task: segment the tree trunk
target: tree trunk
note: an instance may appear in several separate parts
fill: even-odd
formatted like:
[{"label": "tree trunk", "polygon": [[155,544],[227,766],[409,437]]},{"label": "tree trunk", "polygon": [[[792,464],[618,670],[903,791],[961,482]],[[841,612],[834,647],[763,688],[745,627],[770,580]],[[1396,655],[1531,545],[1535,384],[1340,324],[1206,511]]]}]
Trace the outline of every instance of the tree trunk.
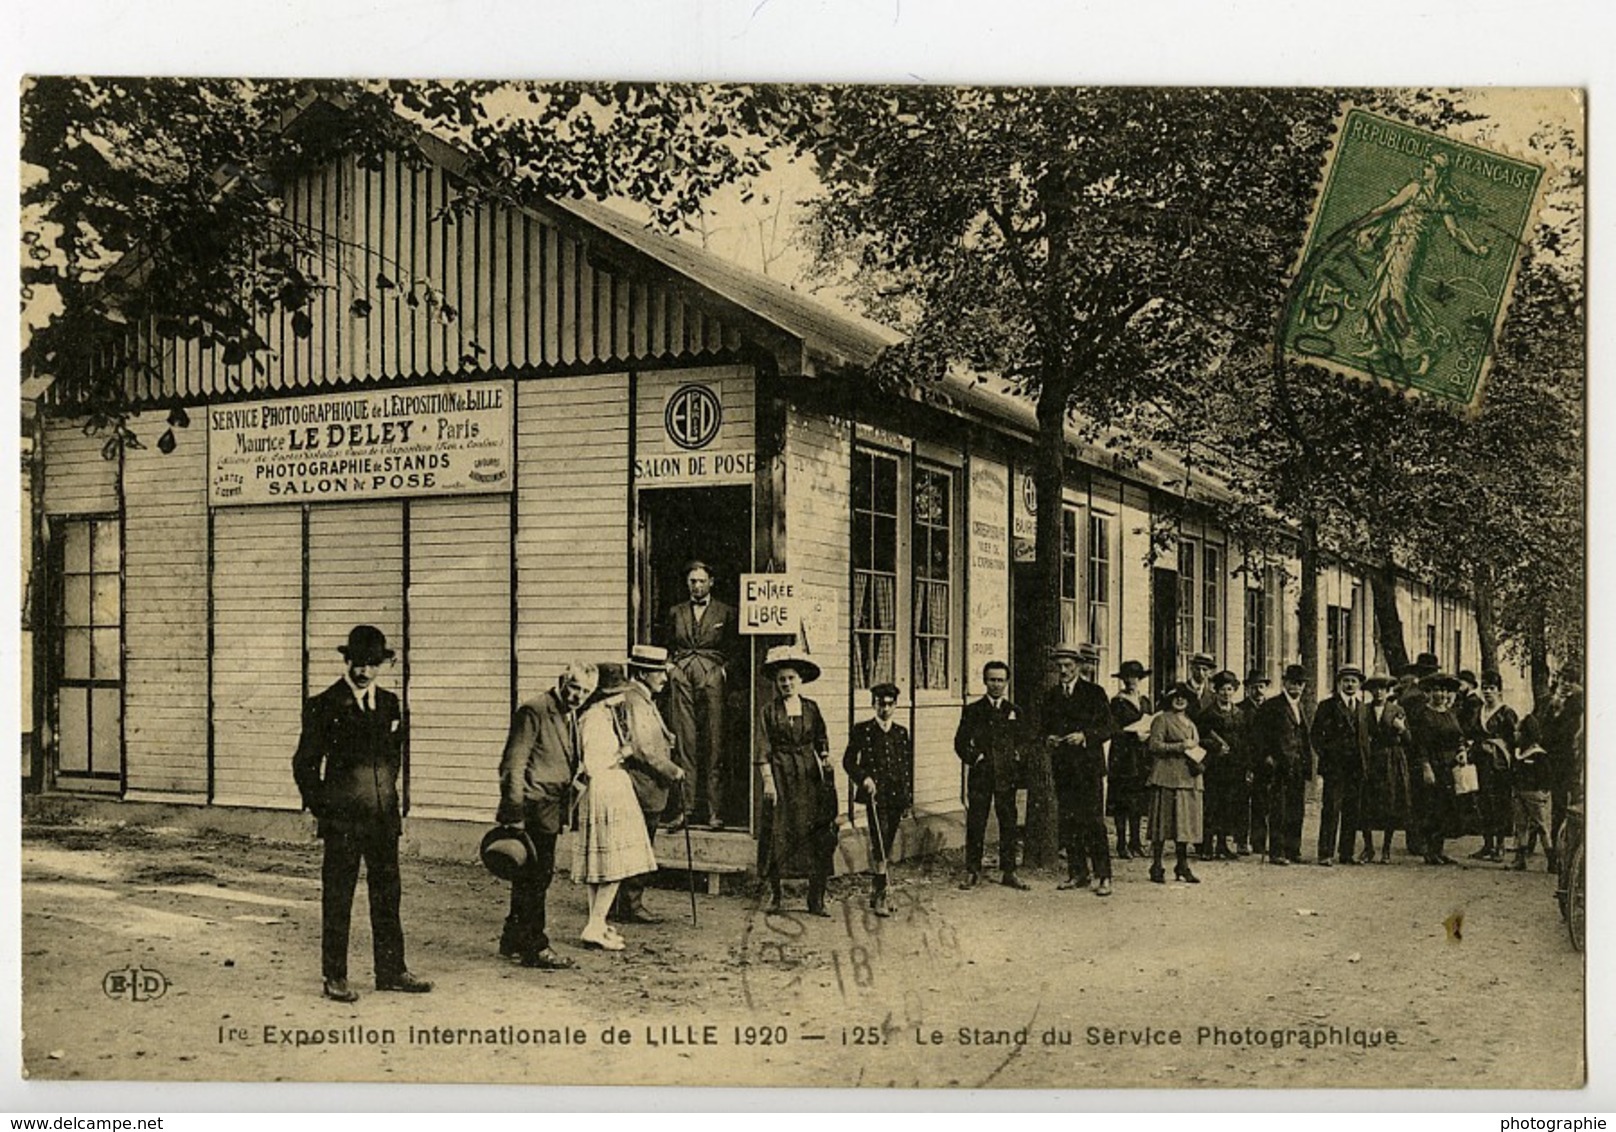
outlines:
[{"label": "tree trunk", "polygon": [[1368,570],[1377,640],[1381,654],[1390,673],[1395,675],[1408,665],[1409,661],[1399,607],[1397,602],[1396,579],[1388,556]]},{"label": "tree trunk", "polygon": [[1318,582],[1321,569],[1321,558],[1319,550],[1317,520],[1309,516],[1302,523],[1302,533],[1298,640],[1301,666],[1308,675],[1308,683],[1304,693],[1304,702],[1311,706],[1317,703],[1318,689],[1314,686],[1319,667],[1319,589]]},{"label": "tree trunk", "polygon": [[1025,761],[1028,796],[1025,839],[1025,861],[1032,867],[1053,867],[1058,861],[1058,814],[1048,750],[1042,740],[1041,699],[1049,678],[1049,659],[1057,637],[1059,621],[1059,562],[1064,478],[1066,391],[1046,382],[1038,408],[1039,429],[1034,466],[1037,501],[1036,528],[1036,561],[1030,575],[1031,588],[1025,621],[1016,627],[1030,647],[1018,650],[1022,656],[1036,658],[1037,669],[1016,674],[1017,701],[1029,719],[1028,734],[1036,738],[1029,741]]},{"label": "tree trunk", "polygon": [[1540,610],[1535,618],[1528,640],[1529,666],[1533,697],[1533,711],[1537,710],[1547,702],[1551,676],[1545,617]]},{"label": "tree trunk", "polygon": [[[1500,671],[1498,661],[1498,640],[1497,619],[1493,588],[1494,584],[1493,570],[1489,563],[1479,563],[1474,566],[1472,577],[1472,601],[1476,619],[1482,671]],[[1455,658],[1455,664],[1459,664],[1459,658]]]}]

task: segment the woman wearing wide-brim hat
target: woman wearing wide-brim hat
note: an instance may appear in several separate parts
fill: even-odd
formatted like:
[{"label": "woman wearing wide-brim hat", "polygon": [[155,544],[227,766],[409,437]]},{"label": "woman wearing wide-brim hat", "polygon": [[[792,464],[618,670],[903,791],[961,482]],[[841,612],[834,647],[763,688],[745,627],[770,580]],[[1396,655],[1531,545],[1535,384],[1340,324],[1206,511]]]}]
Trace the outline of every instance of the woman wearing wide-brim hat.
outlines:
[{"label": "woman wearing wide-brim hat", "polygon": [[1419,830],[1419,846],[1425,863],[1432,865],[1449,865],[1458,863],[1444,852],[1446,838],[1458,835],[1458,807],[1453,773],[1463,757],[1464,733],[1452,707],[1461,683],[1452,675],[1437,673],[1425,677],[1419,683],[1426,700],[1410,714],[1411,750],[1411,777],[1416,811],[1414,821]]},{"label": "woman wearing wide-brim hat", "polygon": [[760,743],[754,761],[762,782],[764,805],[759,844],[759,873],[771,888],[771,912],[783,909],[783,879],[808,878],[807,907],[810,914],[826,916],[825,892],[835,851],[837,804],[834,772],[829,760],[830,745],[824,719],[815,701],[801,694],[801,687],[819,678],[820,665],[793,644],[768,649],[762,671],[772,681],[776,694],[760,708]]},{"label": "woman wearing wide-brim hat", "polygon": [[1189,753],[1201,750],[1198,729],[1188,713],[1198,702],[1198,694],[1189,684],[1180,682],[1163,695],[1162,710],[1152,722],[1147,749],[1154,758],[1150,779],[1149,826],[1153,852],[1150,881],[1164,884],[1163,853],[1165,841],[1175,841],[1177,860],[1174,872],[1177,879],[1193,884],[1200,883],[1188,864],[1188,844],[1201,842],[1203,834],[1202,804],[1203,788],[1199,764]]},{"label": "woman wearing wide-brim hat", "polygon": [[1109,782],[1108,800],[1115,825],[1117,859],[1124,860],[1143,855],[1141,824],[1148,805],[1149,791],[1147,786],[1152,760],[1147,751],[1145,737],[1129,729],[1152,713],[1151,698],[1140,690],[1141,681],[1152,671],[1139,661],[1127,660],[1113,675],[1122,682],[1121,690],[1109,701],[1116,730],[1111,741],[1108,772]]}]

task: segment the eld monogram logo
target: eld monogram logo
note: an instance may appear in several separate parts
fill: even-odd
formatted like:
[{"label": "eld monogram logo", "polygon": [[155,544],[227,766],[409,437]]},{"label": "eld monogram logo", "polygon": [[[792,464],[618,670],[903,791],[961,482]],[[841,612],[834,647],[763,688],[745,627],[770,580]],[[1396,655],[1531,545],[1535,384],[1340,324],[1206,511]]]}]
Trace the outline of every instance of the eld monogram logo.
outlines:
[{"label": "eld monogram logo", "polygon": [[717,396],[708,386],[688,384],[677,389],[669,398],[665,412],[665,425],[668,436],[679,447],[688,450],[697,450],[705,447],[715,439],[722,422],[721,404]]},{"label": "eld monogram logo", "polygon": [[152,1001],[163,996],[169,985],[166,977],[157,971],[138,967],[107,971],[102,984],[104,993],[111,999],[138,1002]]}]

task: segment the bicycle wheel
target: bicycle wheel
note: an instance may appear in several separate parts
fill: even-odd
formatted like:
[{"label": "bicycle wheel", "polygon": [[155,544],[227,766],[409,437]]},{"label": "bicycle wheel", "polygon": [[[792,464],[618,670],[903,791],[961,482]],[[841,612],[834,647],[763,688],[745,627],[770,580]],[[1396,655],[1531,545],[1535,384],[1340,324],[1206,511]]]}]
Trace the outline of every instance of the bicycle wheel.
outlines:
[{"label": "bicycle wheel", "polygon": [[1571,943],[1576,951],[1583,952],[1585,939],[1585,858],[1584,847],[1579,844],[1575,849],[1569,868],[1566,898],[1567,913],[1566,917]]}]

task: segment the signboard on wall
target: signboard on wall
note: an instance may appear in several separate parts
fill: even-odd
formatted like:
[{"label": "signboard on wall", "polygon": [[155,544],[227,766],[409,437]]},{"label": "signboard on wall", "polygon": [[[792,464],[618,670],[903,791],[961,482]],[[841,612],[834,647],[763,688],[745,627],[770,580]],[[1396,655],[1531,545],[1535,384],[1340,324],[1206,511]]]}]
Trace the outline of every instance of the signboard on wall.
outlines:
[{"label": "signboard on wall", "polygon": [[646,373],[639,378],[636,400],[634,475],[637,485],[650,488],[751,483],[755,470],[752,372],[744,367],[718,367],[695,370],[678,370]]},{"label": "signboard on wall", "polygon": [[1034,562],[1036,558],[1037,497],[1035,480],[1029,470],[1018,468],[1015,473],[1013,510],[1014,561],[1018,563]]},{"label": "signboard on wall", "polygon": [[968,590],[970,597],[967,624],[967,685],[970,695],[983,694],[982,666],[990,660],[1010,661],[1009,569],[1010,535],[1010,468],[1000,463],[973,457],[970,464],[968,506]]},{"label": "signboard on wall", "polygon": [[801,618],[799,585],[790,574],[762,574],[748,573],[740,575],[738,620],[740,633],[744,635],[794,635],[798,632]]},{"label": "signboard on wall", "polygon": [[214,507],[295,502],[346,502],[405,497],[509,493],[515,476],[512,435],[514,384],[508,380],[406,389],[370,390],[313,397],[221,405],[208,408],[209,505]]}]

